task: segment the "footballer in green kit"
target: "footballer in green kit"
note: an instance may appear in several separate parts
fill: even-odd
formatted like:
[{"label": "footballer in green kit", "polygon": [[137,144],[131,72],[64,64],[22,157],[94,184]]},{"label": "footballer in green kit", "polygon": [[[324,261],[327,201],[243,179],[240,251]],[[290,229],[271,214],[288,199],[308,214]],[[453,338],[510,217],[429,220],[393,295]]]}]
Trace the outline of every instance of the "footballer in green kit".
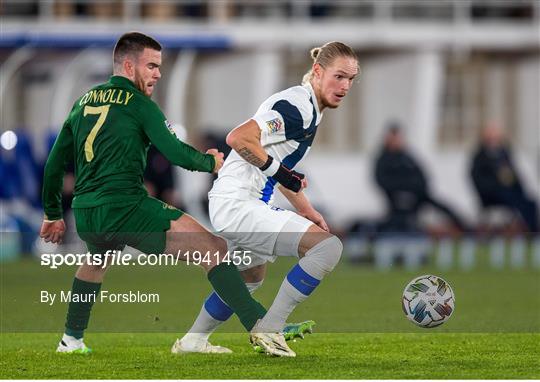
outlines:
[{"label": "footballer in green kit", "polygon": [[[202,265],[216,293],[235,311],[246,330],[251,331],[250,340],[271,354],[279,356],[291,355],[281,333],[258,333],[255,323],[267,313],[263,306],[253,299],[234,265],[223,261],[228,248],[224,240],[210,233],[191,217],[183,212],[149,196],[143,185],[143,175],[148,147],[152,143],[174,164],[193,171],[217,172],[223,164],[223,154],[214,149],[202,153],[177,139],[160,109],[150,98],[161,75],[161,45],[151,37],[137,32],[129,32],[120,37],[115,46],[113,56],[113,75],[107,83],[94,87],[77,100],[63,126],[48,158],[44,174],[43,201],[45,216],[39,235],[47,242],[60,243],[65,232],[61,206],[61,194],[65,164],[69,159],[75,162],[75,185],[73,207],[78,232],[92,254],[102,254],[128,245],[147,253],[165,253],[176,254],[182,249],[181,260],[191,260],[193,251],[220,253]],[[76,272],[70,295],[79,297],[69,303],[64,335],[57,348],[58,353],[87,354],[91,351],[83,342],[83,334],[88,325],[93,300],[84,297],[99,294],[107,267],[85,263]],[[212,352],[220,352],[220,346],[213,346]],[[185,231],[192,235],[180,235]]]}]

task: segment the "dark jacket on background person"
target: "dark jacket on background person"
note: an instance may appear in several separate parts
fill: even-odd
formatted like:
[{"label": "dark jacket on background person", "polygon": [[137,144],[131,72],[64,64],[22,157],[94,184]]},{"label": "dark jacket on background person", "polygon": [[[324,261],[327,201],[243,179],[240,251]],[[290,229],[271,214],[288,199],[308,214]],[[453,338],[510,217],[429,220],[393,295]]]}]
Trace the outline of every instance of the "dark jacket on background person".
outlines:
[{"label": "dark jacket on background person", "polygon": [[518,212],[522,217],[529,230],[534,232],[538,232],[538,217],[537,206],[534,200],[528,197],[525,192],[513,161],[508,147],[504,145],[496,148],[489,148],[482,144],[474,155],[470,172],[472,180],[482,204],[484,207],[499,206],[505,206]]},{"label": "dark jacket on background person", "polygon": [[463,224],[461,220],[448,206],[432,197],[429,191],[426,176],[414,157],[404,150],[392,151],[384,148],[376,160],[375,175],[376,181],[386,195],[389,205],[388,218],[382,230],[386,231],[405,232],[418,230],[417,217],[420,208],[425,204],[430,204],[445,213],[459,228],[463,229]]}]

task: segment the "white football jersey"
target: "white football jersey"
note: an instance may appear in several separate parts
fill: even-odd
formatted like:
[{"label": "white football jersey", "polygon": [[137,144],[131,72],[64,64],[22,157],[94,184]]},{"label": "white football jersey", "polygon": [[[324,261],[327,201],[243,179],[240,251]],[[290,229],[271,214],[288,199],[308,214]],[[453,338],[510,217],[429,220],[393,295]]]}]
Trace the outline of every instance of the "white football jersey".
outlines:
[{"label": "white football jersey", "polygon": [[[316,97],[310,83],[302,86],[294,86],[271,96],[263,102],[252,119],[256,122],[261,130],[261,144],[268,154],[292,170],[305,156],[309,150],[313,141],[322,116],[319,110]],[[272,201],[275,187],[277,182],[271,177],[265,176],[260,169],[250,164],[235,151],[233,149],[225,161],[208,196],[213,196],[240,200],[259,199],[267,203]]]}]

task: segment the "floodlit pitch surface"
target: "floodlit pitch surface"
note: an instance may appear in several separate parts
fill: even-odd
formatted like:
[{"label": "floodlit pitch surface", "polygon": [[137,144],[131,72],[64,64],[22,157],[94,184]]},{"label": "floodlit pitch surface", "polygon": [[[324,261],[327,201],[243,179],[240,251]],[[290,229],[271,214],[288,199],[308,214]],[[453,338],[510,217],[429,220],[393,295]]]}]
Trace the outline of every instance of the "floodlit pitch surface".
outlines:
[{"label": "floodlit pitch surface", "polygon": [[[54,350],[60,338],[65,315],[66,304],[50,306],[40,303],[38,293],[41,288],[59,290],[69,288],[75,268],[67,267],[51,271],[32,261],[1,264],[1,341],[0,378],[75,378],[80,379],[141,378],[150,379],[169,378],[211,379],[216,378],[255,379],[320,378],[364,379],[374,378],[457,379],[540,378],[540,272],[536,270],[494,270],[481,266],[473,271],[442,271],[427,267],[416,271],[395,270],[384,272],[342,264],[321,285],[307,301],[294,312],[292,320],[314,319],[317,323],[315,334],[290,345],[298,354],[295,359],[279,359],[253,353],[237,319],[233,318],[210,338],[214,343],[230,347],[235,353],[230,355],[172,355],[169,350],[177,336],[188,329],[210,288],[201,269],[183,266],[173,267],[113,268],[106,277],[104,288],[115,291],[134,289],[159,292],[161,298],[158,304],[96,304],[86,338],[87,345],[94,349],[94,353],[87,357],[55,354]],[[448,322],[436,329],[417,328],[404,317],[400,303],[402,290],[411,278],[426,273],[433,273],[445,278],[452,286],[456,295],[456,311]],[[293,263],[291,259],[280,259],[270,266],[267,279],[255,296],[266,305],[270,304],[285,274]]]}]

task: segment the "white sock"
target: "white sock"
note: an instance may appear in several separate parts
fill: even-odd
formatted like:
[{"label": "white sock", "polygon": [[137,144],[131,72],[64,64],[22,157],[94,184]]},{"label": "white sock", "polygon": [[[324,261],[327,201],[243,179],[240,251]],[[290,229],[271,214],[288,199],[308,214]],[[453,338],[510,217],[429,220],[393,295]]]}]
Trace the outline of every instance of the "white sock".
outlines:
[{"label": "white sock", "polygon": [[203,341],[207,340],[213,331],[219,327],[224,321],[221,321],[214,318],[209,314],[203,305],[201,309],[199,314],[190,330],[186,333],[182,339],[182,341]]},{"label": "white sock", "polygon": [[341,243],[337,237],[333,236],[320,242],[309,250],[306,254],[292,270],[287,275],[283,281],[276,297],[272,305],[265,316],[259,323],[258,327],[269,332],[281,332],[289,316],[297,305],[306,299],[319,284],[323,277],[334,269],[338,262],[343,248]]},{"label": "white sock", "polygon": [[[209,314],[204,303],[199,314],[190,330],[186,333],[182,339],[183,342],[194,342],[207,341],[210,335],[222,324],[226,321],[216,319]],[[252,283],[246,283],[246,286],[251,294],[262,285],[263,281]]]},{"label": "white sock", "polygon": [[282,283],[277,295],[267,313],[259,323],[258,327],[269,332],[281,332],[285,325],[287,319],[297,305],[309,297],[299,291],[285,278]]}]

